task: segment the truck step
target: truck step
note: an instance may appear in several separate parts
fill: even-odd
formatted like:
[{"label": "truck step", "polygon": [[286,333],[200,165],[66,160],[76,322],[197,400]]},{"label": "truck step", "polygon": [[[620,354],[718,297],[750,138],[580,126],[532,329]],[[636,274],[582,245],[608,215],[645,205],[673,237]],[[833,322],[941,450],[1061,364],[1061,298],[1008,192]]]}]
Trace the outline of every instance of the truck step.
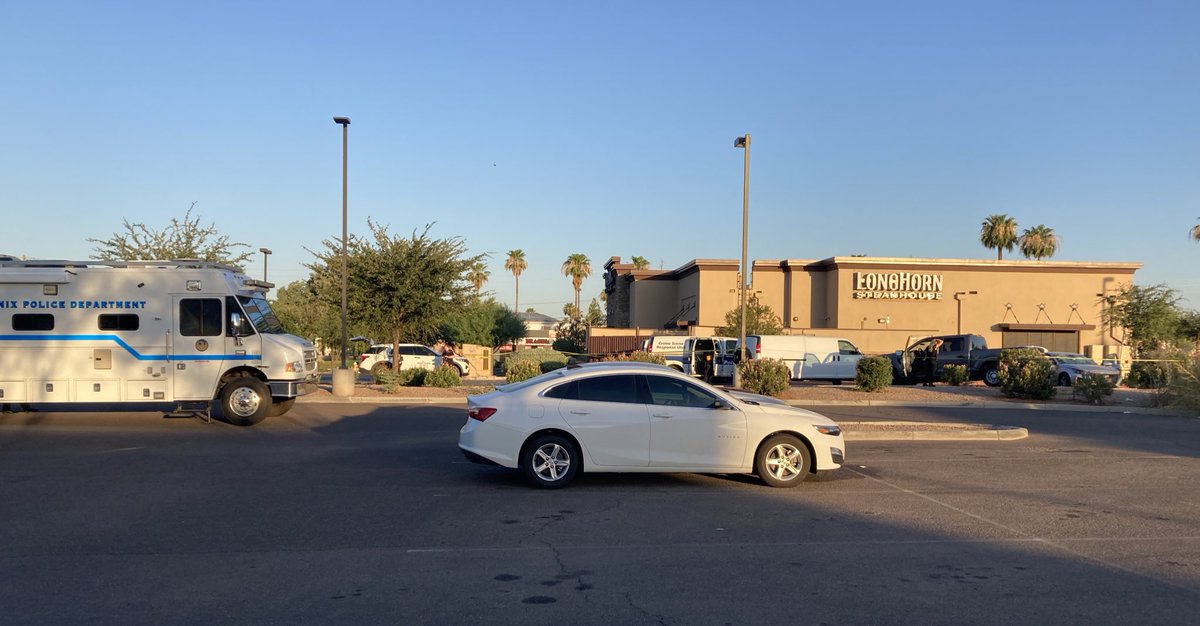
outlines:
[{"label": "truck step", "polygon": [[164,418],[195,418],[207,423],[211,423],[211,403],[203,401],[182,401],[176,403],[176,407],[170,412],[164,414]]}]

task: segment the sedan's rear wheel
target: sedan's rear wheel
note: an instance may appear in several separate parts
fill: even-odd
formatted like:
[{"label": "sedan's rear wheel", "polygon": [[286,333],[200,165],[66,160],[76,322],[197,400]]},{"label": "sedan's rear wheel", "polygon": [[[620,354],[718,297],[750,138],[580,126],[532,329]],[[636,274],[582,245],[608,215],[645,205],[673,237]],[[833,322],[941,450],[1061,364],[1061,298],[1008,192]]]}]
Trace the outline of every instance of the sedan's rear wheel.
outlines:
[{"label": "sedan's rear wheel", "polygon": [[536,437],[525,446],[520,461],[520,467],[527,479],[536,488],[559,488],[565,486],[573,480],[582,465],[581,455],[576,445],[567,437],[556,434],[547,434]]},{"label": "sedan's rear wheel", "polygon": [[806,478],[811,466],[811,456],[806,446],[793,435],[776,435],[766,440],[759,448],[755,461],[756,474],[768,485],[774,487],[794,487]]},{"label": "sedan's rear wheel", "polygon": [[1072,385],[1071,379],[1069,373],[1064,372],[1059,375],[1058,382],[1058,386],[1068,387]]}]

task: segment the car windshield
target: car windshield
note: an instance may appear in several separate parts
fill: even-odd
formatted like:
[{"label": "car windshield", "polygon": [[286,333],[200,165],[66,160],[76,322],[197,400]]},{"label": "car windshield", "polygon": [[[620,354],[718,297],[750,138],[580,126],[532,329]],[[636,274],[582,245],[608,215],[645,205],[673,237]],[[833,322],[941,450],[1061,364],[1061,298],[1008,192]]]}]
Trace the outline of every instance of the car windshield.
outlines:
[{"label": "car windshield", "polygon": [[1085,356],[1077,355],[1055,355],[1051,358],[1058,364],[1092,365],[1096,364],[1093,360]]},{"label": "car windshield", "polygon": [[551,380],[562,377],[565,370],[559,369],[530,378],[522,381],[496,386],[496,390],[502,392],[513,392]]},{"label": "car windshield", "polygon": [[286,334],[283,326],[275,315],[266,299],[261,295],[237,297],[249,319],[257,331],[263,334]]}]

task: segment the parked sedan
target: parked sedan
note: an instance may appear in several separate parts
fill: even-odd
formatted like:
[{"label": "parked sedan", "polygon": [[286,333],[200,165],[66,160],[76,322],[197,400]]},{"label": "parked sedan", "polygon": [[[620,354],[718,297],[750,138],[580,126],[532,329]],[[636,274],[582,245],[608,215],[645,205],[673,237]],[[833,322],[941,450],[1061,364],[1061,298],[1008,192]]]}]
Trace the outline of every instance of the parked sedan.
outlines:
[{"label": "parked sedan", "polygon": [[[403,343],[398,345],[401,357],[401,367],[405,369],[416,368],[431,371],[441,366],[443,362],[443,357],[427,346],[421,344]],[[377,375],[392,368],[392,344],[376,344],[367,349],[359,358],[359,368]],[[461,376],[469,374],[469,361],[461,357],[452,357],[448,363],[456,368]]]},{"label": "parked sedan", "polygon": [[1110,365],[1097,364],[1090,358],[1080,354],[1064,352],[1045,352],[1047,356],[1055,366],[1056,381],[1059,386],[1072,386],[1082,376],[1086,374],[1094,374],[1106,377],[1115,385],[1119,382],[1121,375],[1119,367],[1114,364]]},{"label": "parked sedan", "polygon": [[569,484],[580,472],[666,472],[755,473],[771,487],[793,487],[815,472],[836,469],[845,461],[845,444],[838,424],[823,415],[744,392],[727,392],[661,365],[632,362],[605,362],[570,366],[468,398],[468,419],[460,432],[459,447],[469,460],[519,469],[533,486],[551,489]]}]

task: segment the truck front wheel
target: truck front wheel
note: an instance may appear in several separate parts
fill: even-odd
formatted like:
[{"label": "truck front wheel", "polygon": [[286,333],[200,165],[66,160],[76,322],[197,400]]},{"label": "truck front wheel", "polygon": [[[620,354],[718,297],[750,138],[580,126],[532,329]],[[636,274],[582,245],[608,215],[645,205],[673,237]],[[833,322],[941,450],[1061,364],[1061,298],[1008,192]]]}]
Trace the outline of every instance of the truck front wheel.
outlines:
[{"label": "truck front wheel", "polygon": [[254,377],[243,376],[229,381],[222,390],[220,396],[222,414],[230,423],[240,426],[250,426],[258,423],[265,419],[272,406],[270,391],[266,384]]},{"label": "truck front wheel", "polygon": [[992,387],[996,387],[1001,385],[1000,378],[998,372],[997,364],[993,363],[989,363],[984,366],[982,378],[986,385]]}]

